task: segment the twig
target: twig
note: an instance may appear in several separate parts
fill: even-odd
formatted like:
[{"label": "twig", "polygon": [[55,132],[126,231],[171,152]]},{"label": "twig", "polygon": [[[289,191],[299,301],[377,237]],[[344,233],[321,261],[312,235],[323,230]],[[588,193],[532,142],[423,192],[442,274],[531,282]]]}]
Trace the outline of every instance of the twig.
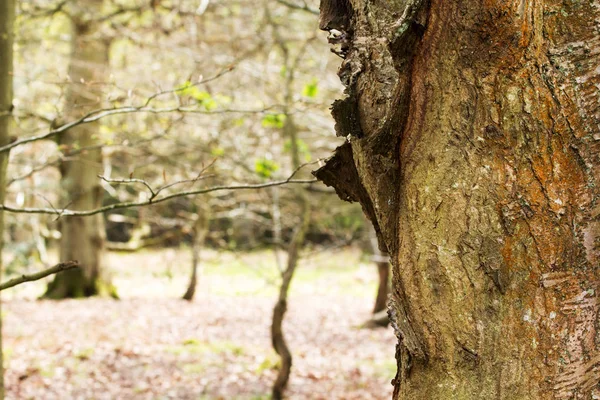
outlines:
[{"label": "twig", "polygon": [[209,111],[201,109],[197,107],[181,107],[183,106],[158,108],[150,107],[150,104],[157,98],[167,94],[177,93],[196,86],[205,84],[215,80],[221,77],[225,74],[233,70],[233,65],[207,79],[203,79],[198,82],[172,89],[160,91],[148,97],[142,105],[138,106],[129,106],[97,109],[89,112],[78,119],[51,130],[43,134],[20,139],[0,147],[0,153],[4,153],[18,146],[29,143],[47,139],[63,133],[79,125],[95,122],[103,118],[114,115],[136,113],[146,113],[157,114],[177,112],[183,113],[204,114],[250,113],[264,113],[277,106],[266,107],[262,109],[247,110],[241,109],[225,109]]},{"label": "twig", "polygon": [[64,151],[54,159],[33,167],[28,172],[10,179],[7,183],[7,187],[18,181],[26,179],[38,172],[50,167],[54,166],[64,161],[68,161],[73,157],[83,152],[102,148],[119,147],[132,147],[165,137],[169,133],[166,130],[165,132],[154,135],[150,137],[133,142],[128,142],[126,139],[123,143],[107,144],[98,144],[90,146],[81,147],[76,149],[69,149],[68,151]]},{"label": "twig", "polygon": [[117,203],[90,210],[81,211],[75,210],[71,210],[67,208],[70,204],[61,209],[58,209],[50,204],[50,208],[16,208],[5,205],[0,205],[0,209],[12,213],[37,214],[44,214],[57,215],[56,220],[64,216],[78,217],[89,216],[113,210],[146,206],[166,201],[174,198],[191,196],[218,191],[233,190],[244,190],[259,189],[290,184],[310,184],[320,182],[316,179],[307,180],[293,179],[304,167],[318,163],[323,159],[314,160],[300,165],[284,180],[275,181],[258,184],[232,185],[223,185],[200,189],[177,192],[158,198],[157,197],[160,191],[180,183],[196,182],[210,176],[202,176],[203,173],[214,164],[215,159],[207,166],[203,168],[196,178],[189,180],[180,181],[166,185],[155,190],[146,180],[133,178],[127,179],[111,179],[101,176],[97,176],[101,179],[109,183],[123,184],[134,183],[142,184],[148,188],[151,193],[151,197],[147,201]]},{"label": "twig", "polygon": [[153,197],[158,196],[162,191],[181,184],[187,183],[191,183],[190,188],[195,183],[199,181],[208,178],[216,176],[214,175],[204,175],[205,171],[214,165],[218,158],[214,158],[210,163],[199,172],[195,178],[182,180],[166,184],[156,189],[156,192]]},{"label": "twig", "polygon": [[301,6],[286,0],[275,0],[279,3],[293,9],[305,11],[315,15],[319,15],[319,10],[314,9],[308,6],[309,5],[305,2],[304,1],[302,6]]},{"label": "twig", "polygon": [[41,135],[33,136],[15,141],[4,146],[0,147],[0,153],[6,152],[17,146],[29,143],[48,139],[52,137],[63,133],[75,127],[83,124],[95,122],[109,116],[122,114],[139,113],[145,113],[158,114],[176,112],[196,114],[216,114],[239,113],[263,113],[268,111],[271,107],[253,110],[235,109],[227,109],[210,111],[204,110],[194,107],[182,107],[152,108],[144,106],[139,107],[133,106],[99,109],[90,112],[79,119],[63,125],[56,129],[51,130]]},{"label": "twig", "polygon": [[101,175],[98,175],[98,179],[99,178],[104,181],[111,184],[124,184],[139,183],[145,186],[150,191],[151,195],[150,199],[151,199],[155,198],[158,193],[156,193],[150,184],[146,181],[142,179],[135,178],[123,179],[113,179],[105,177]]},{"label": "twig", "polygon": [[113,210],[147,206],[170,200],[174,198],[192,196],[211,192],[229,190],[246,190],[259,189],[290,184],[310,184],[320,182],[316,179],[306,180],[294,180],[290,178],[283,180],[269,182],[260,184],[230,185],[215,186],[209,188],[178,192],[155,199],[137,202],[126,202],[113,204],[90,210],[80,211],[67,209],[39,208],[17,208],[5,205],[0,205],[0,209],[11,213],[40,214],[58,215],[61,217],[78,217],[89,216]]},{"label": "twig", "polygon": [[62,272],[68,270],[80,267],[78,261],[67,261],[69,262],[60,263],[52,267],[30,275],[21,275],[20,277],[12,279],[1,284],[0,285],[0,291],[19,285],[26,282],[36,281],[50,275]]}]

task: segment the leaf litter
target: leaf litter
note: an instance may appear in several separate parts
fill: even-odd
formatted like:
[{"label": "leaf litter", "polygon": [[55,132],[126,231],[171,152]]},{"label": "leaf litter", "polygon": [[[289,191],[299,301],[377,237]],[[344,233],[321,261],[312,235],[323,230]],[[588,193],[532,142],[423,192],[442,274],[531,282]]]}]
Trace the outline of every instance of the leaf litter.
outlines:
[{"label": "leaf litter", "polygon": [[[7,399],[97,399],[195,399],[268,399],[279,359],[271,348],[269,332],[274,297],[270,295],[223,295],[213,280],[222,277],[208,273],[198,289],[195,300],[190,303],[174,297],[166,298],[156,294],[114,300],[98,298],[57,301],[38,301],[16,297],[4,303],[4,338]],[[339,275],[329,274],[296,283],[289,300],[284,333],[295,358],[286,397],[290,399],[390,399],[392,392],[391,380],[395,372],[394,351],[396,340],[391,329],[357,329],[369,316],[374,299],[370,296],[376,276],[375,267],[368,264],[350,271],[353,291],[331,291]],[[154,289],[170,283],[163,277],[155,277],[160,283],[149,286]],[[235,287],[237,279],[251,279],[243,276],[230,276],[231,285]],[[124,293],[125,281],[120,281],[119,290]],[[129,286],[140,280],[132,276]]]}]

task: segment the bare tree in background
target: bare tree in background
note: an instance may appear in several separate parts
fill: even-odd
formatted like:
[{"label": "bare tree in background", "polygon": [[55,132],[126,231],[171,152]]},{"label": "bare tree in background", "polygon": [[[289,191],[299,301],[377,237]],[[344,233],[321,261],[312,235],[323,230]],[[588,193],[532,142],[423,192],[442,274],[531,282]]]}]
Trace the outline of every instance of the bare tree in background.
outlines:
[{"label": "bare tree in background", "polygon": [[186,291],[183,297],[184,300],[192,301],[195,294],[198,281],[200,257],[202,249],[205,244],[205,240],[208,233],[210,218],[210,210],[206,203],[196,205],[196,212],[192,226],[192,241],[191,248],[192,256],[190,280]]},{"label": "bare tree in background", "polygon": [[[287,257],[281,275],[282,280],[277,301],[274,307],[271,334],[273,348],[281,358],[281,365],[272,389],[273,399],[278,400],[283,398],[283,394],[288,382],[292,366],[292,354],[285,339],[283,331],[283,323],[287,308],[288,293],[292,280],[300,259],[301,251],[305,243],[305,239],[309,226],[311,213],[310,208],[310,202],[304,188],[300,187],[294,189],[294,202],[298,208],[298,215],[287,215],[286,218],[295,218],[299,220],[286,247],[286,253]],[[299,129],[294,120],[293,108],[294,100],[294,81],[308,42],[304,43],[293,57],[290,46],[280,31],[280,27],[274,20],[269,9],[270,5],[266,4],[265,12],[272,29],[276,44],[283,57],[284,76],[283,111],[284,119],[282,132],[283,138],[290,142],[289,151],[292,170],[297,171],[302,165],[301,158]]]}]

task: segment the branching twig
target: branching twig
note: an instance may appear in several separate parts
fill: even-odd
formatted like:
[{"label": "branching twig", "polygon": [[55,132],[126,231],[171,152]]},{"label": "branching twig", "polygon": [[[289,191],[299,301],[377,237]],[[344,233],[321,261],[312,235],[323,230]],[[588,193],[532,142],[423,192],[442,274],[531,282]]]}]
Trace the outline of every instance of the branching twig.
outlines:
[{"label": "branching twig", "polygon": [[288,184],[310,184],[318,182],[318,179],[304,180],[297,180],[293,179],[304,167],[318,163],[322,161],[322,159],[305,163],[299,166],[284,180],[275,181],[258,184],[232,185],[221,185],[207,188],[177,192],[161,197],[157,198],[160,191],[180,183],[195,182],[203,178],[202,173],[213,165],[214,160],[208,166],[204,167],[196,178],[189,180],[180,181],[163,186],[158,189],[153,189],[151,185],[145,180],[132,178],[128,179],[109,179],[99,175],[99,178],[109,183],[125,184],[130,183],[140,183],[147,187],[151,193],[151,197],[147,201],[117,203],[90,210],[71,210],[66,207],[59,209],[50,204],[50,208],[17,208],[5,205],[0,205],[0,209],[12,213],[35,214],[43,214],[56,215],[58,219],[64,216],[77,217],[89,216],[113,210],[147,206],[166,201],[175,198],[184,197],[208,193],[217,191],[234,190],[245,190],[260,189]]},{"label": "branching twig", "polygon": [[305,3],[307,2],[303,2],[303,5],[298,5],[290,1],[284,0],[276,0],[277,2],[290,8],[305,11],[315,15],[319,15],[319,10],[314,9],[310,7]]},{"label": "branching twig", "polygon": [[214,165],[218,158],[214,158],[207,166],[203,167],[201,171],[197,175],[195,178],[182,180],[166,184],[158,188],[154,197],[158,196],[162,191],[181,184],[189,183],[193,184],[189,186],[191,186],[195,183],[199,181],[207,178],[214,177],[214,175],[204,175],[205,171]]},{"label": "branching twig", "polygon": [[311,184],[319,181],[315,179],[307,180],[295,180],[290,178],[284,180],[268,182],[260,184],[230,185],[215,186],[209,188],[185,191],[175,193],[158,198],[137,202],[128,202],[118,203],[101,207],[96,209],[81,211],[66,209],[40,208],[17,208],[5,205],[0,205],[0,209],[11,213],[40,214],[58,215],[61,217],[78,217],[89,216],[109,211],[128,208],[148,206],[170,200],[174,198],[184,197],[208,193],[210,192],[230,190],[246,190],[259,189],[290,184]]},{"label": "branching twig", "polygon": [[157,194],[152,187],[148,182],[142,179],[135,178],[123,179],[114,179],[105,177],[101,175],[98,175],[98,179],[99,178],[108,183],[115,184],[124,184],[139,183],[145,186],[150,191],[151,195],[150,200],[151,200],[156,197]]},{"label": "branching twig", "polygon": [[203,110],[197,107],[185,107],[181,106],[158,108],[150,107],[150,104],[157,98],[167,94],[171,94],[181,92],[192,87],[207,83],[217,79],[233,69],[232,65],[217,74],[211,77],[192,84],[172,89],[157,92],[147,98],[142,106],[131,106],[107,108],[96,109],[87,113],[78,119],[51,130],[43,134],[20,139],[0,147],[0,154],[11,150],[11,149],[24,144],[49,139],[57,135],[64,133],[70,129],[83,124],[95,122],[103,118],[114,115],[136,113],[145,113],[158,114],[176,112],[184,113],[203,114],[252,113],[265,113],[276,106],[267,107],[260,109],[249,110],[239,109]]},{"label": "branching twig", "polygon": [[125,184],[138,183],[144,185],[148,189],[150,193],[149,202],[153,202],[156,197],[164,190],[181,184],[190,183],[195,183],[201,180],[207,178],[215,176],[213,175],[203,175],[205,171],[209,168],[216,162],[216,157],[208,166],[204,168],[199,172],[195,178],[182,180],[166,184],[155,189],[154,189],[150,183],[145,180],[137,178],[119,179],[114,179],[105,177],[101,175],[97,177],[108,183],[115,184]]},{"label": "branching twig", "polygon": [[75,268],[77,268],[81,265],[76,261],[67,261],[69,262],[60,263],[52,267],[30,275],[21,275],[20,277],[12,279],[1,284],[0,285],[0,291],[22,284],[22,283],[34,281],[41,279],[50,275],[58,273]]},{"label": "branching twig", "polygon": [[17,140],[4,146],[0,147],[0,153],[6,152],[18,146],[29,143],[49,139],[52,137],[63,133],[79,125],[95,122],[103,118],[114,115],[134,113],[146,113],[157,114],[175,112],[199,114],[216,114],[239,113],[263,113],[269,111],[270,108],[266,108],[253,110],[237,109],[227,109],[210,111],[204,110],[194,107],[176,107],[154,108],[143,106],[139,107],[134,106],[100,109],[92,111],[80,118],[43,134]]}]

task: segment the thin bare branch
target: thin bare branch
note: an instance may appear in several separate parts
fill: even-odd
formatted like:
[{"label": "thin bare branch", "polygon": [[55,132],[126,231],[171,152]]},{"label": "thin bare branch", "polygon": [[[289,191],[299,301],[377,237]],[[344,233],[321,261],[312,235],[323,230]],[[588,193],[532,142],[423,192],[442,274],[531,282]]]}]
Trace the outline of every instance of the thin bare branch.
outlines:
[{"label": "thin bare branch", "polygon": [[146,201],[117,203],[105,206],[95,209],[82,211],[66,209],[40,208],[17,208],[5,205],[0,205],[0,209],[11,213],[40,214],[58,215],[60,217],[78,217],[89,216],[113,210],[147,206],[167,201],[175,198],[184,197],[202,194],[219,191],[234,190],[252,190],[284,185],[289,184],[312,184],[319,181],[315,179],[303,180],[296,180],[289,178],[288,179],[258,184],[232,185],[224,185],[207,188],[179,192],[167,195],[163,197],[152,199]]},{"label": "thin bare branch", "polygon": [[163,132],[147,138],[132,142],[126,140],[122,143],[107,144],[103,143],[90,146],[81,147],[76,149],[70,149],[61,153],[55,158],[44,163],[32,167],[28,172],[10,179],[7,183],[7,187],[11,186],[14,183],[26,179],[47,168],[55,166],[62,162],[70,160],[77,155],[84,152],[101,148],[122,147],[132,147],[149,142],[151,142],[156,139],[164,138],[168,132]]},{"label": "thin bare branch", "polygon": [[64,271],[80,267],[78,261],[69,261],[67,262],[60,263],[52,267],[33,274],[27,275],[21,275],[20,277],[12,279],[1,284],[0,285],[0,291],[11,288],[26,282],[36,281],[43,278],[53,274],[59,273]]},{"label": "thin bare branch", "polygon": [[65,132],[79,125],[95,122],[109,116],[134,113],[144,113],[157,114],[177,112],[181,113],[204,114],[255,113],[264,113],[276,107],[272,106],[259,109],[238,109],[204,110],[197,107],[186,107],[178,106],[174,107],[154,108],[149,106],[153,100],[164,95],[177,93],[196,86],[206,84],[219,78],[234,69],[232,65],[210,78],[200,80],[199,82],[169,90],[160,91],[149,96],[141,106],[129,106],[97,109],[89,112],[78,119],[51,130],[43,134],[17,140],[6,145],[0,147],[0,153],[4,153],[18,146],[29,143],[49,139]]},{"label": "thin bare branch", "polygon": [[108,183],[113,184],[126,184],[139,183],[145,186],[150,191],[151,195],[150,199],[153,199],[157,194],[152,187],[148,182],[142,179],[135,178],[123,179],[115,179],[107,178],[101,175],[98,175],[98,179],[99,178]]},{"label": "thin bare branch", "polygon": [[309,7],[307,3],[303,1],[303,5],[299,5],[287,0],[275,0],[279,3],[293,9],[305,11],[315,15],[319,15],[319,10],[314,9],[310,7]]},{"label": "thin bare branch", "polygon": [[177,107],[157,108],[128,106],[119,108],[101,109],[93,111],[74,121],[52,130],[44,134],[30,137],[18,140],[4,146],[0,147],[0,153],[6,152],[18,146],[29,143],[48,139],[52,137],[63,133],[76,126],[97,121],[103,118],[113,115],[135,113],[148,113],[157,114],[174,112],[198,114],[216,114],[239,113],[263,113],[269,111],[272,107],[260,109],[228,109],[208,111],[193,107]]}]

